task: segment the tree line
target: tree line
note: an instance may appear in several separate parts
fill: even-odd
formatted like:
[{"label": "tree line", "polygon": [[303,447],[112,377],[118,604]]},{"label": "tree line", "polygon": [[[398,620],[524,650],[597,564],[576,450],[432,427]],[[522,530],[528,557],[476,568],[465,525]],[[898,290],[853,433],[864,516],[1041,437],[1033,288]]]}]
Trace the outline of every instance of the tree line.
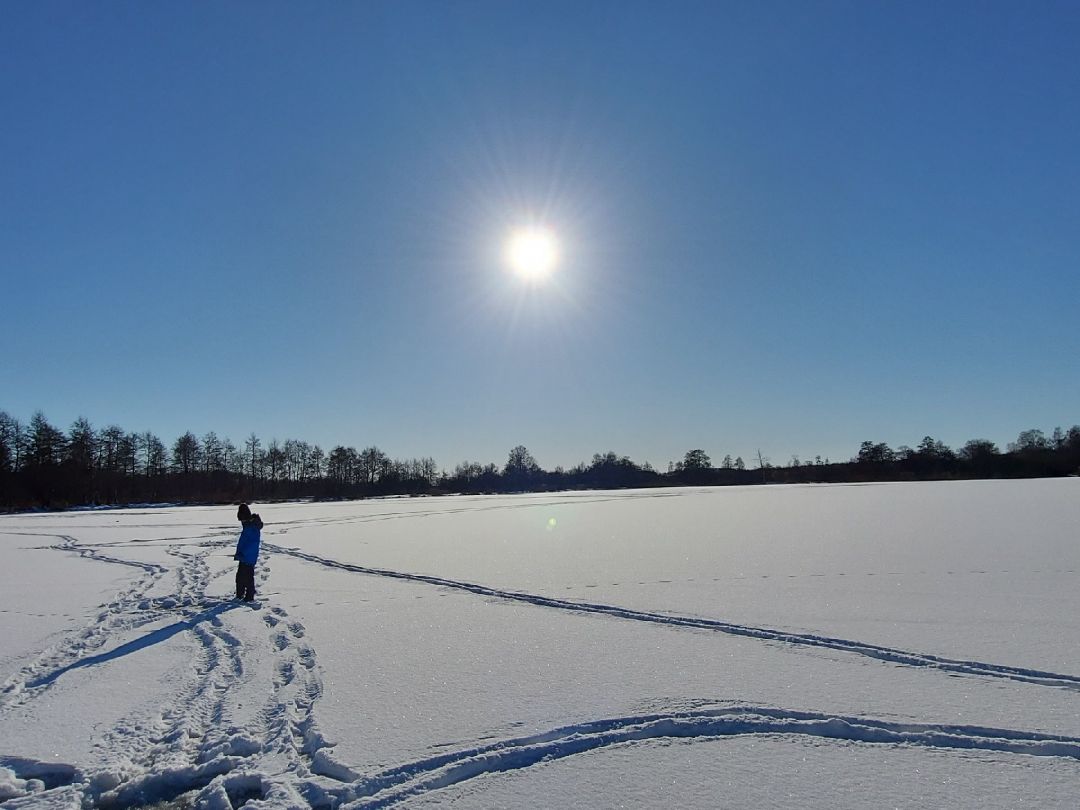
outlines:
[{"label": "tree line", "polygon": [[569,469],[543,470],[525,446],[513,447],[504,465],[467,461],[457,464],[452,471],[440,470],[433,458],[394,459],[374,445],[359,451],[339,444],[326,452],[318,445],[295,439],[262,441],[254,432],[238,445],[212,431],[200,437],[188,431],[167,445],[151,431],[129,432],[114,424],[97,430],[84,418],[77,419],[66,432],[52,425],[39,410],[26,424],[0,410],[0,510],[150,503],[207,503],[304,498],[337,499],[392,495],[517,492],[664,486],[1062,476],[1080,473],[1080,426],[1054,430],[1048,438],[1041,430],[1026,430],[1003,451],[987,439],[972,440],[956,451],[927,435],[915,449],[865,441],[851,460],[837,463],[818,457],[804,462],[795,455],[787,465],[775,465],[757,453],[755,469],[748,468],[743,458],[726,455],[717,467],[702,449],[690,450],[663,473],[608,450]]}]

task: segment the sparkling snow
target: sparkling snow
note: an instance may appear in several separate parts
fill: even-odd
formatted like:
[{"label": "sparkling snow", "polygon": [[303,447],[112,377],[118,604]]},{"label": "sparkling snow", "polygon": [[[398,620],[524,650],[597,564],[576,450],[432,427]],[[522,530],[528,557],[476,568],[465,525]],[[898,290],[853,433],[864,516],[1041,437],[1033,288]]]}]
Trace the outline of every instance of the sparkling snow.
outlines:
[{"label": "sparkling snow", "polygon": [[254,505],[265,521],[256,607],[233,602],[234,507],[141,509],[0,517],[0,804],[13,807],[136,807],[177,798],[202,807],[534,807],[1075,806],[1080,784],[1080,480],[1056,480],[648,490]]}]

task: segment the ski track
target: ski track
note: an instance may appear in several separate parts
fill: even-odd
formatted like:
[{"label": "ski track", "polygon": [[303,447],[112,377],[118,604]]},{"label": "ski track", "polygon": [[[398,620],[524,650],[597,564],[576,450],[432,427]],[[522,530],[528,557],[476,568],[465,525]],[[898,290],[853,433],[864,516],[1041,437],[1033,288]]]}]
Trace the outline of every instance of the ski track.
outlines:
[{"label": "ski track", "polygon": [[[7,680],[0,691],[0,716],[38,698],[61,678],[108,659],[133,641],[94,655],[121,635],[175,614],[179,622],[149,633],[183,633],[196,646],[190,670],[159,712],[121,720],[95,744],[104,767],[89,774],[64,763],[42,763],[14,756],[0,756],[0,767],[9,769],[26,794],[0,803],[4,808],[27,806],[46,796],[81,807],[135,808],[184,796],[196,806],[238,808],[252,800],[265,800],[276,806],[323,808],[383,808],[481,776],[515,770],[600,749],[661,739],[713,740],[742,735],[771,735],[794,742],[810,738],[865,744],[1057,757],[1080,761],[1080,738],[977,726],[915,724],[735,703],[700,702],[697,709],[680,708],[576,723],[537,734],[462,747],[365,775],[336,759],[313,714],[324,690],[321,669],[303,625],[278,604],[266,604],[259,609],[261,621],[243,622],[248,605],[206,597],[207,584],[232,572],[211,573],[208,557],[232,541],[219,531],[209,535],[161,540],[175,567],[122,559],[99,551],[126,543],[79,544],[71,535],[42,535],[59,539],[50,549],[140,570],[137,580],[99,608],[88,625],[72,631]],[[449,588],[489,598],[676,627],[690,627],[787,644],[827,648],[901,664],[1073,689],[1080,688],[1080,677],[928,655],[842,639],[548,597],[441,578],[349,564],[264,542],[264,549],[334,569]],[[252,721],[241,727],[231,717],[239,689],[251,675],[244,667],[250,645],[263,646],[272,659],[272,689]],[[146,595],[169,573],[175,575],[176,592],[161,598]],[[265,556],[256,571],[261,591],[271,571]]]},{"label": "ski track", "polygon": [[580,613],[602,614],[622,619],[674,626],[711,630],[727,634],[793,645],[823,648],[860,655],[897,664],[935,669],[965,675],[998,678],[1070,689],[1080,689],[1080,676],[966,660],[960,660],[816,634],[805,634],[696,617],[643,611],[595,603],[568,600],[515,591],[503,590],[482,585],[427,575],[361,566],[328,559],[294,549],[266,543],[269,550],[320,565],[354,573],[428,584],[467,592],[485,597]]}]

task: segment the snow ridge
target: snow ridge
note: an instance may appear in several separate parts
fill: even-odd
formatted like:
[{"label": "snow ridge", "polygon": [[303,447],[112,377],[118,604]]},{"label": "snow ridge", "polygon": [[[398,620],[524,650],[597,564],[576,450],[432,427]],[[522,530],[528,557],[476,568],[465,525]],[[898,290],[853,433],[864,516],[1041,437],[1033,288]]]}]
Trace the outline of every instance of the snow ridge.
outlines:
[{"label": "snow ridge", "polygon": [[[795,744],[805,737],[864,745],[911,746],[955,752],[976,751],[1080,760],[1080,738],[981,726],[902,723],[872,718],[731,703],[686,710],[663,711],[593,720],[555,728],[541,733],[471,746],[398,765],[366,777],[335,763],[336,772],[319,774],[296,761],[284,768],[266,769],[273,742],[262,743],[239,733],[194,747],[196,728],[181,724],[156,742],[162,756],[133,763],[137,776],[106,771],[87,776],[75,770],[52,773],[52,784],[41,785],[26,799],[43,797],[41,791],[55,788],[54,798],[68,797],[70,805],[132,808],[185,795],[197,807],[231,809],[253,799],[266,800],[265,806],[303,808],[384,808],[485,775],[516,770],[601,749],[660,740],[713,741],[736,736],[771,735]],[[0,761],[14,789],[37,776],[49,778],[36,764],[7,757]]]},{"label": "snow ridge", "polygon": [[895,723],[864,717],[842,716],[771,707],[737,705],[689,711],[635,715],[597,720],[553,729],[545,733],[466,748],[392,768],[359,782],[340,793],[341,806],[352,809],[388,807],[416,795],[444,788],[487,774],[514,770],[603,748],[658,739],[713,739],[742,735],[783,735],[787,737],[811,737],[867,744],[905,745],[954,750],[979,750],[1028,755],[1062,757],[1080,760],[1080,738],[974,726]]},{"label": "snow ridge", "polygon": [[482,585],[432,576],[363,566],[328,559],[294,549],[271,544],[264,544],[273,552],[287,555],[320,565],[361,574],[417,582],[464,591],[486,597],[575,612],[601,614],[623,619],[683,627],[706,629],[733,635],[795,645],[824,648],[851,653],[903,665],[932,668],[965,675],[1000,678],[1047,686],[1080,690],[1080,676],[967,660],[955,659],[822,635],[798,633],[769,628],[751,626],[698,617],[649,612],[609,605],[561,599],[517,591],[503,590]]}]

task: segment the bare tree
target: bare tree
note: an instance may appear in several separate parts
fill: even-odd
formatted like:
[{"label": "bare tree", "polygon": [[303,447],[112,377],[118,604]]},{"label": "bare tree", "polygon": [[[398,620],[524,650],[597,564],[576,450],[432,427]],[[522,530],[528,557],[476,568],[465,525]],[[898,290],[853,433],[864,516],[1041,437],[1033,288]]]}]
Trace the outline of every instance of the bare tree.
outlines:
[{"label": "bare tree", "polygon": [[1048,449],[1050,445],[1042,430],[1034,429],[1022,431],[1015,442],[1009,444],[1008,449],[1010,453],[1038,452]]},{"label": "bare tree", "polygon": [[423,480],[430,486],[435,486],[438,479],[438,467],[434,459],[430,457],[421,458],[418,470],[419,476]]},{"label": "bare tree", "polygon": [[531,454],[526,447],[522,445],[518,445],[509,451],[508,460],[504,472],[505,475],[519,474],[533,474],[539,470],[539,466]]},{"label": "bare tree", "polygon": [[699,471],[711,469],[711,459],[702,449],[694,449],[685,454],[682,464],[682,469],[689,471]]},{"label": "bare tree", "polygon": [[160,475],[164,472],[165,460],[165,447],[161,440],[150,431],[145,431],[139,435],[138,447],[143,457],[143,472],[146,478],[149,478]]},{"label": "bare tree", "polygon": [[29,462],[36,466],[54,466],[60,463],[65,447],[65,438],[62,432],[50,424],[42,412],[37,410],[31,419],[29,431]]},{"label": "bare tree", "polygon": [[83,417],[78,417],[69,431],[66,447],[66,454],[68,462],[77,470],[88,475],[92,473],[96,465],[97,435],[89,421]]},{"label": "bare tree", "polygon": [[1060,450],[1065,446],[1066,442],[1065,434],[1060,426],[1054,428],[1050,441],[1050,446],[1056,451]]},{"label": "bare tree", "polygon": [[325,453],[319,445],[315,445],[311,450],[307,462],[307,477],[310,479],[323,479],[325,471]]},{"label": "bare tree", "polygon": [[532,455],[524,445],[517,445],[509,453],[507,463],[503,471],[504,478],[511,489],[518,490],[528,489],[536,480],[542,471]]},{"label": "bare tree", "polygon": [[233,444],[230,439],[226,438],[223,443],[223,452],[225,468],[227,472],[240,476],[244,475],[246,464],[244,453]]},{"label": "bare tree", "polygon": [[189,431],[178,437],[173,446],[172,455],[172,461],[174,469],[181,474],[187,475],[197,469],[199,465],[200,446],[197,438],[194,433]]},{"label": "bare tree", "polygon": [[252,485],[258,480],[260,449],[261,451],[261,442],[253,431],[249,436],[245,443],[246,457]]},{"label": "bare tree", "polygon": [[355,448],[338,445],[332,450],[327,459],[327,478],[341,486],[352,486],[362,479],[361,465],[359,459],[359,455]]},{"label": "bare tree", "polygon": [[222,444],[214,431],[210,431],[202,438],[202,456],[203,468],[205,472],[209,473],[218,471],[224,468],[224,457]]},{"label": "bare tree", "polygon": [[958,451],[958,455],[964,462],[973,462],[979,460],[992,458],[998,455],[1000,451],[995,443],[989,440],[983,439],[971,439]]},{"label": "bare tree", "polygon": [[305,480],[305,463],[309,449],[307,443],[292,439],[287,439],[283,444],[284,464],[284,478],[288,481],[296,482]]},{"label": "bare tree", "polygon": [[277,439],[272,439],[268,446],[266,456],[266,461],[269,478],[272,482],[277,483],[284,474],[285,466],[285,454],[280,445]]},{"label": "bare tree", "polygon": [[7,469],[14,473],[21,470],[26,453],[27,429],[17,418],[11,416],[5,412],[0,411],[0,454],[3,454],[5,460],[0,459],[0,470]]},{"label": "bare tree", "polygon": [[5,411],[0,411],[0,473],[17,470],[15,442],[15,425],[17,421]]},{"label": "bare tree", "polygon": [[119,455],[121,468],[124,478],[129,479],[135,478],[138,464],[139,442],[139,436],[135,433],[125,433],[119,444]]},{"label": "bare tree", "polygon": [[359,472],[363,481],[369,485],[373,485],[378,482],[383,475],[388,469],[390,460],[386,454],[374,445],[364,449],[359,455]]}]

